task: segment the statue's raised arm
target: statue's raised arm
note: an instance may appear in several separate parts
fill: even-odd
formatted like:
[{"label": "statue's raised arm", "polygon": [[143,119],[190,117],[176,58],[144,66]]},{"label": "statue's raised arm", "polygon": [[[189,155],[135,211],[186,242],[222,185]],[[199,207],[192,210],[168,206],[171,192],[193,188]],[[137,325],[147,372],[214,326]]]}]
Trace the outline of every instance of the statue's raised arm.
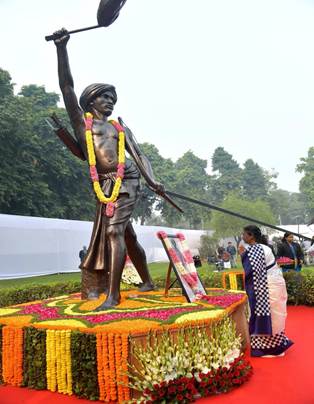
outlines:
[{"label": "statue's raised arm", "polygon": [[63,97],[66,109],[76,136],[81,145],[85,144],[84,140],[84,134],[85,128],[83,111],[81,109],[78,102],[77,97],[74,91],[74,83],[70,68],[68,55],[67,48],[67,43],[70,37],[67,30],[63,29],[55,33],[58,34],[58,38],[54,40],[54,42],[57,48],[58,66],[59,83],[60,87]]}]

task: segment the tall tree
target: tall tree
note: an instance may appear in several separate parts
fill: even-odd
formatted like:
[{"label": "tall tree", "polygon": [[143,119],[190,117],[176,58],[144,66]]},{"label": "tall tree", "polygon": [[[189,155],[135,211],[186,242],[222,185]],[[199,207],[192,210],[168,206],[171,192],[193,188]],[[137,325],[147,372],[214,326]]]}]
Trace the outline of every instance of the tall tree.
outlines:
[{"label": "tall tree", "polygon": [[227,195],[231,192],[241,192],[242,180],[242,171],[239,165],[233,158],[231,154],[225,151],[223,147],[218,147],[214,152],[212,159],[212,168],[214,175],[211,190],[212,200],[216,203],[221,203]]},{"label": "tall tree", "polygon": [[268,192],[268,185],[264,170],[256,163],[252,159],[248,159],[244,164],[244,168],[242,172],[242,193],[244,198],[257,199],[266,199]]},{"label": "tall tree", "polygon": [[279,223],[285,225],[298,223],[306,223],[308,219],[307,214],[307,210],[305,198],[304,194],[298,193],[292,193],[288,191],[280,189],[272,190],[269,196],[268,200],[273,212]]},{"label": "tall tree", "polygon": [[309,215],[314,218],[314,147],[310,147],[308,151],[307,157],[301,159],[301,163],[297,167],[297,171],[303,174],[302,178],[299,185],[300,190],[305,196],[306,203]]},{"label": "tall tree", "polygon": [[[230,193],[221,206],[226,209],[233,211],[233,212],[242,214],[252,218],[266,222],[273,225],[276,221],[269,205],[265,201],[259,200],[252,201],[243,199],[238,194]],[[215,231],[215,236],[223,238],[226,237],[234,237],[237,244],[240,242],[242,230],[245,225],[252,224],[247,221],[221,212],[215,211],[213,214],[212,223],[211,221],[212,227]]]},{"label": "tall tree", "polygon": [[[164,184],[167,188],[171,187],[171,183],[173,180],[174,163],[169,159],[166,159],[161,156],[157,147],[151,144],[147,143],[140,144],[140,149],[149,160],[151,164],[156,180]],[[153,214],[154,209],[162,210],[163,203],[161,199],[154,193],[148,189],[143,180],[142,182],[141,193],[135,210],[133,214],[133,218],[140,221],[141,224],[145,224],[148,219],[150,219]]]},{"label": "tall tree", "polygon": [[[171,189],[179,193],[198,199],[208,199],[209,197],[210,178],[206,171],[207,165],[207,161],[199,158],[192,151],[188,151],[181,157],[177,161],[174,165],[174,169],[172,173],[172,185]],[[210,216],[210,212],[189,203],[185,203],[183,207],[184,215],[182,216],[176,212],[173,208],[168,205],[163,204],[162,213],[167,223],[174,226],[179,224],[185,227],[198,229],[204,227],[204,223]]]},{"label": "tall tree", "polygon": [[11,76],[10,76],[9,72],[1,68],[0,69],[0,98],[2,101],[5,97],[12,96],[13,96],[14,85],[12,82]]},{"label": "tall tree", "polygon": [[26,86],[19,96],[6,96],[0,106],[1,125],[0,130],[0,150],[2,158],[0,169],[1,180],[0,185],[0,209],[2,213],[74,219],[92,219],[94,209],[94,198],[91,192],[90,182],[87,173],[87,169],[82,167],[82,163],[68,151],[45,123],[45,119],[53,111],[66,118],[64,110],[57,107],[58,94],[48,93],[46,100],[44,87],[31,86],[31,90]]},{"label": "tall tree", "polygon": [[20,95],[26,98],[30,98],[34,108],[38,108],[39,110],[45,108],[52,108],[57,106],[57,103],[60,99],[59,95],[53,92],[46,92],[46,91],[44,86],[39,86],[32,84],[30,85],[26,85],[21,88]]}]

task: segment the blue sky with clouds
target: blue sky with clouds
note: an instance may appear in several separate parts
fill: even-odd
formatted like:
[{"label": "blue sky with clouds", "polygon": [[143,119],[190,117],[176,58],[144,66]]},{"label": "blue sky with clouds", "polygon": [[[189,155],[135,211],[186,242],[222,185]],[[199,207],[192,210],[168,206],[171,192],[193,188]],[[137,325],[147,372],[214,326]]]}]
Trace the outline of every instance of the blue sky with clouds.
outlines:
[{"label": "blue sky with clouds", "polygon": [[[200,157],[209,160],[215,148],[221,145],[241,163],[251,157],[266,169],[279,172],[278,183],[279,187],[297,192],[299,177],[294,170],[300,158],[306,155],[308,148],[314,144],[314,1],[306,0],[236,0],[128,0],[118,20],[108,29],[104,28],[72,36],[68,46],[77,95],[91,82],[108,82],[116,85],[119,98],[115,114],[121,115],[137,135],[138,140],[154,143],[165,157],[177,158],[190,148]],[[72,29],[95,24],[99,0],[56,0],[52,1],[32,0],[0,0],[1,67],[9,70],[18,89],[21,85],[33,83],[46,86],[47,90],[59,92],[54,44],[45,42],[44,36],[63,26]]]}]

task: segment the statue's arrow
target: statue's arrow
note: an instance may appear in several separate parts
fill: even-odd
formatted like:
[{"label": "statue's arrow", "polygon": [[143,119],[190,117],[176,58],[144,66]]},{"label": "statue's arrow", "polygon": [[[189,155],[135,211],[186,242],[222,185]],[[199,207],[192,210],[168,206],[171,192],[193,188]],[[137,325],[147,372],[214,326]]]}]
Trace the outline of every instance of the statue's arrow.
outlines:
[{"label": "statue's arrow", "polygon": [[[214,210],[233,216],[243,219],[247,221],[256,223],[261,225],[267,227],[271,228],[280,232],[287,232],[287,229],[273,225],[255,218],[250,217],[222,208],[201,200],[197,200],[193,198],[172,191],[166,190],[166,193],[171,196],[176,197],[182,200],[208,208]],[[295,232],[290,231],[288,232],[296,236],[305,240],[312,240],[312,238]]]}]

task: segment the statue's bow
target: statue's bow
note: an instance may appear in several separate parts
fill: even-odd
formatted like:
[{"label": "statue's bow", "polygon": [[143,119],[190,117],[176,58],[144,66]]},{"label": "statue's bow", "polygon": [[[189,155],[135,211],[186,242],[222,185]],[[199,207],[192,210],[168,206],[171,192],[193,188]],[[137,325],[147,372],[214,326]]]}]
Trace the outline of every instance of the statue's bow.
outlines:
[{"label": "statue's bow", "polygon": [[[125,0],[101,0],[98,8],[97,15],[97,19],[98,25],[88,27],[74,30],[68,32],[69,35],[75,33],[89,30],[102,27],[107,27],[111,25],[118,17],[121,9],[127,1]],[[58,39],[58,34],[54,34],[45,37],[46,41],[50,41],[53,40]],[[59,34],[62,35],[64,34]]]}]

